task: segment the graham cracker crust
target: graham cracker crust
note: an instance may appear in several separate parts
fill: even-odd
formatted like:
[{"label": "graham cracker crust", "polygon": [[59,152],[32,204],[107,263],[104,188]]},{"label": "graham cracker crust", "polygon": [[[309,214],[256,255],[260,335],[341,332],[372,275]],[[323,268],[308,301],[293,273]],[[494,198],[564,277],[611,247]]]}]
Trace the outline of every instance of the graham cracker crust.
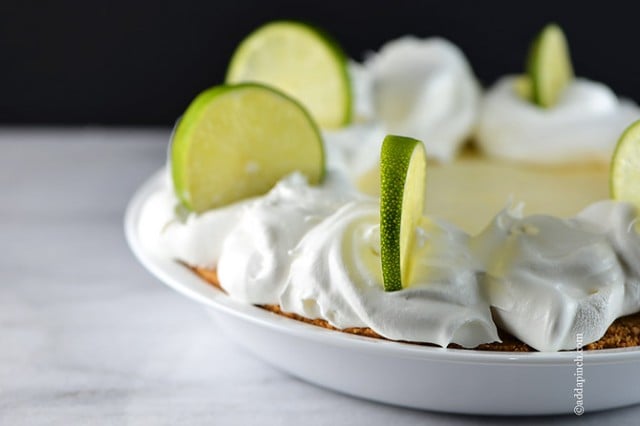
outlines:
[{"label": "graham cracker crust", "polygon": [[[628,316],[622,317],[614,321],[605,334],[600,340],[584,346],[584,350],[610,349],[640,346],[640,312]],[[369,328],[356,327],[341,329],[331,326],[327,321],[320,319],[311,319],[292,313],[282,311],[278,305],[256,305],[261,308],[282,316],[324,328],[367,337],[388,340]],[[470,350],[524,352],[533,352],[537,351],[506,332],[499,330],[499,335],[503,342],[498,342],[482,344],[474,348],[464,348],[456,344],[449,344],[449,348],[465,349]],[[223,291],[218,279],[216,271],[202,268],[191,267],[193,271],[205,281]],[[425,346],[436,346],[436,345],[425,343],[405,342]]]}]

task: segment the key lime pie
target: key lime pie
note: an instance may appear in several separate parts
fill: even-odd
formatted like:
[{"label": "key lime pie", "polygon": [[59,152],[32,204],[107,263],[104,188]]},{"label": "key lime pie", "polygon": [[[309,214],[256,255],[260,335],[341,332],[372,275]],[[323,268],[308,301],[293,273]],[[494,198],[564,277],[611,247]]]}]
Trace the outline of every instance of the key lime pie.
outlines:
[{"label": "key lime pie", "polygon": [[[640,345],[640,300],[640,237],[635,229],[640,151],[640,110],[631,102],[619,100],[606,86],[574,77],[564,36],[558,26],[547,26],[533,43],[525,76],[503,78],[484,95],[462,51],[444,39],[403,38],[389,43],[362,63],[348,60],[335,42],[314,27],[294,22],[273,22],[258,29],[244,40],[233,56],[225,84],[202,92],[189,106],[174,130],[164,188],[153,194],[144,206],[139,223],[140,239],[149,251],[182,263],[233,298],[299,320],[342,331],[406,342],[482,350],[553,351],[574,349],[579,332],[588,349]],[[464,146],[475,135],[477,147]],[[534,215],[523,215],[523,202]],[[610,162],[616,142],[627,125]]]}]

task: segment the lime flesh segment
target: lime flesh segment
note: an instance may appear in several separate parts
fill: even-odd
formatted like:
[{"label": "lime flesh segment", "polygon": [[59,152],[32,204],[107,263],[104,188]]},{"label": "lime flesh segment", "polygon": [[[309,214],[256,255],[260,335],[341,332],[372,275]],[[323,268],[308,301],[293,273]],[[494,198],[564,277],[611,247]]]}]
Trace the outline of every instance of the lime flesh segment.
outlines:
[{"label": "lime flesh segment", "polygon": [[574,74],[566,38],[561,28],[555,24],[548,24],[536,38],[531,46],[527,63],[527,70],[531,83],[531,93],[533,102],[542,107],[547,108],[554,106],[558,101],[564,90],[573,79]]},{"label": "lime flesh segment", "polygon": [[630,125],[621,136],[618,142],[612,158],[610,170],[610,192],[613,199],[632,203],[637,209],[640,208],[640,120]]},{"label": "lime flesh segment", "polygon": [[308,110],[322,128],[337,128],[350,123],[352,110],[351,88],[345,55],[337,44],[322,32],[306,24],[287,21],[276,21],[260,27],[243,40],[233,55],[226,76],[226,83],[235,83],[252,81],[272,86],[300,101]]},{"label": "lime flesh segment", "polygon": [[289,97],[271,88],[256,84],[214,87],[203,92],[190,104],[176,128],[171,147],[171,165],[175,192],[180,201],[190,210],[198,213],[242,199],[262,194],[271,189],[278,180],[294,171],[299,171],[306,175],[311,184],[320,182],[324,173],[324,150],[319,130],[305,109]]},{"label": "lime flesh segment", "polygon": [[411,254],[415,241],[416,229],[422,219],[424,210],[427,160],[424,147],[421,141],[414,139],[400,136],[388,135],[382,144],[380,165],[381,179],[380,233],[381,249],[381,262],[384,287],[385,291],[397,291],[408,285],[410,281],[411,263]]}]

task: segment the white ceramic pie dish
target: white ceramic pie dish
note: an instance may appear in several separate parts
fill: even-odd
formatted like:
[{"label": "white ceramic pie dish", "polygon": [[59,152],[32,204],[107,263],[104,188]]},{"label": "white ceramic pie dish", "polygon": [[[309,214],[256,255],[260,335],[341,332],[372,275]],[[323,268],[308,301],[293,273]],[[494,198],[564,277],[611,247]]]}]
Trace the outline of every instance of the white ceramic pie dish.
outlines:
[{"label": "white ceramic pie dish", "polygon": [[[232,339],[267,362],[288,373],[318,385],[355,396],[391,404],[421,409],[468,414],[531,415],[581,413],[574,390],[579,378],[577,352],[539,353],[493,352],[450,349],[413,345],[358,336],[325,329],[280,316],[256,307],[237,302],[204,281],[182,265],[174,261],[158,257],[144,249],[138,235],[138,222],[143,204],[162,183],[162,172],[158,172],[142,185],[130,202],[125,217],[125,233],[131,249],[142,264],[163,283],[206,307],[223,331]],[[594,411],[640,403],[640,388],[637,383],[640,376],[640,348],[582,351],[583,406],[584,412]]]}]

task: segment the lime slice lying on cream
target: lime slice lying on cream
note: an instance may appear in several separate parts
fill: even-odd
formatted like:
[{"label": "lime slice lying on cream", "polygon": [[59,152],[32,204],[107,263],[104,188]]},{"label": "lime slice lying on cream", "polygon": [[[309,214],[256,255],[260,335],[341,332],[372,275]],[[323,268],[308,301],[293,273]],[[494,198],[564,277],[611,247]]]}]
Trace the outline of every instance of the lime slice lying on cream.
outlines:
[{"label": "lime slice lying on cream", "polygon": [[618,142],[612,158],[610,170],[610,187],[611,197],[616,200],[630,202],[640,209],[640,120],[635,122],[627,128],[620,138]]},{"label": "lime slice lying on cream", "polygon": [[346,57],[338,45],[321,31],[302,23],[286,21],[276,21],[260,27],[243,40],[233,55],[226,76],[226,83],[234,83],[252,81],[266,84],[281,90],[301,102],[311,113],[320,126],[327,128],[336,128],[350,123],[352,109],[351,88],[348,74]]},{"label": "lime slice lying on cream", "polygon": [[531,46],[527,63],[527,70],[531,84],[531,99],[538,105],[545,108],[555,105],[566,87],[574,77],[567,41],[561,28],[555,24],[548,24],[536,38]]},{"label": "lime slice lying on cream", "polygon": [[409,283],[411,267],[410,261],[415,239],[416,229],[422,218],[424,210],[426,173],[426,153],[422,142],[415,139],[398,136],[388,135],[384,140],[381,150],[380,168],[381,178],[380,232],[381,250],[381,262],[385,292],[400,290]]},{"label": "lime slice lying on cream", "polygon": [[271,88],[256,84],[220,85],[198,94],[189,106],[176,127],[171,148],[171,166],[175,192],[180,201],[191,211],[201,212],[245,198],[265,193],[281,178],[294,171],[299,171],[306,175],[310,183],[317,183],[322,179],[324,172],[324,153],[322,140],[317,126],[303,107],[286,95]]}]

